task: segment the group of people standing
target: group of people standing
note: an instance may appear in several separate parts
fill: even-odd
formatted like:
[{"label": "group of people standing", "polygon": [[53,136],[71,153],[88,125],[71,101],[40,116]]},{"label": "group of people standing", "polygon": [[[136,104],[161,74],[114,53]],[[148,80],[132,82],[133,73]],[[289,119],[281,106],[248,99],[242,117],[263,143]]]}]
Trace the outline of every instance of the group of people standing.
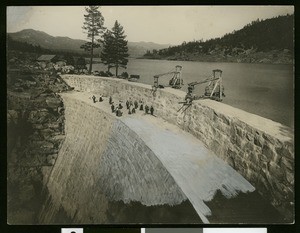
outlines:
[{"label": "group of people standing", "polygon": [[112,113],[116,113],[116,117],[117,116],[119,117],[123,115],[123,112],[120,110],[123,109],[122,101],[119,101],[119,103],[116,108],[115,105],[113,101],[112,102],[112,98],[110,95],[109,99],[109,103],[111,106]]},{"label": "group of people standing", "polygon": [[[141,111],[145,111],[146,114],[149,114],[154,115],[154,109],[152,105],[150,107],[147,105],[144,106],[144,104],[143,100],[140,100],[139,102],[136,100],[133,101],[130,96],[129,100],[126,101],[126,107],[128,111],[128,114],[135,114],[138,109]],[[117,105],[113,102],[111,95],[109,98],[109,104],[111,105],[111,109],[112,113],[114,113],[119,117],[123,115],[123,113],[121,109],[123,109],[122,101],[120,99],[119,102]],[[96,98],[94,95],[92,97],[93,103],[97,103]],[[100,95],[99,100],[99,102],[103,102],[103,98],[102,95]]]},{"label": "group of people standing", "polygon": [[[98,102],[96,101],[96,97],[93,95],[92,97],[93,103],[94,103]],[[100,95],[99,100],[99,102],[103,102],[103,98],[102,95]]]},{"label": "group of people standing", "polygon": [[139,111],[144,111],[145,109],[145,113],[148,114],[149,114],[149,110],[151,115],[155,114],[154,113],[154,109],[153,106],[150,107],[147,105],[144,106],[144,104],[143,100],[140,100],[139,102],[136,100],[133,101],[130,96],[129,100],[126,101],[126,106],[128,110],[128,114],[135,114],[137,109],[141,110]]}]

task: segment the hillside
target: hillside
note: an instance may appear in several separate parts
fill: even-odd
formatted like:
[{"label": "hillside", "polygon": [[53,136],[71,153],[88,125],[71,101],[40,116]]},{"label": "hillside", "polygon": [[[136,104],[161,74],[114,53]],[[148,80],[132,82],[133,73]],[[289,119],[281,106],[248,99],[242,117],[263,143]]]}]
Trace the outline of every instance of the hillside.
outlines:
[{"label": "hillside", "polygon": [[65,51],[72,52],[83,53],[83,50],[79,47],[87,41],[81,40],[77,40],[66,37],[55,37],[48,34],[44,32],[31,29],[26,29],[21,31],[13,33],[8,33],[12,39],[17,41],[26,42],[33,45],[38,45],[43,48],[47,49]]},{"label": "hillside", "polygon": [[280,16],[262,21],[257,20],[250,23],[240,30],[227,34],[220,38],[211,39],[206,41],[201,40],[189,42],[184,42],[180,45],[158,50],[148,51],[144,56],[144,58],[160,59],[179,60],[206,61],[220,61],[237,62],[288,63],[293,63],[294,35],[294,15],[287,15],[285,16]]},{"label": "hillside", "polygon": [[[39,46],[44,49],[47,49],[56,51],[76,53],[84,54],[85,52],[79,47],[87,41],[83,40],[77,39],[72,39],[68,37],[55,37],[48,34],[44,32],[31,29],[26,29],[21,31],[13,33],[7,33],[13,40],[21,42],[25,42],[32,45]],[[163,45],[150,42],[128,42],[128,50],[131,57],[139,57],[145,54],[148,50],[159,49],[165,48],[171,45]],[[99,48],[95,52],[96,55],[100,53]]]}]

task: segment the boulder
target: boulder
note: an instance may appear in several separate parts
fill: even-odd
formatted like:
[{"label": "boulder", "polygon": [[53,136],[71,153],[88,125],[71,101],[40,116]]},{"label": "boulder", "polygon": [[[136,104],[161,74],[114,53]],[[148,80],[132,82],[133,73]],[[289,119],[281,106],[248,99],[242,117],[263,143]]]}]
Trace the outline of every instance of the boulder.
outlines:
[{"label": "boulder", "polygon": [[47,156],[47,164],[52,165],[54,165],[57,157],[57,154],[51,154]]},{"label": "boulder", "polygon": [[47,106],[53,109],[57,109],[58,107],[62,105],[62,101],[58,98],[47,98],[46,100],[46,104],[49,105]]},{"label": "boulder", "polygon": [[59,122],[51,122],[53,123],[49,123],[48,122],[47,127],[51,129],[56,130],[60,129],[62,126],[63,125]]},{"label": "boulder", "polygon": [[41,144],[41,148],[51,149],[55,147],[54,146],[53,143],[47,141],[43,141],[42,146]]},{"label": "boulder", "polygon": [[52,140],[55,141],[60,141],[64,139],[65,137],[65,135],[56,135],[52,137]]},{"label": "boulder", "polygon": [[52,136],[54,132],[52,129],[47,128],[40,130],[40,132],[41,136],[45,139],[50,139]]},{"label": "boulder", "polygon": [[64,107],[58,107],[57,112],[62,115],[64,111]]},{"label": "boulder", "polygon": [[42,110],[34,110],[30,112],[28,119],[28,121],[32,123],[37,124],[45,123],[51,120],[52,116],[46,109],[46,111]]}]

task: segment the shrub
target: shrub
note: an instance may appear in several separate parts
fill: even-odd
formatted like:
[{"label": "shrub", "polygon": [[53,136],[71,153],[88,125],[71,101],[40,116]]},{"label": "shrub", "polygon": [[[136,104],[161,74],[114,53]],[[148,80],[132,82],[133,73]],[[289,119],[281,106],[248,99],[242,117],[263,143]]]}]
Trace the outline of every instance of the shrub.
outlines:
[{"label": "shrub", "polygon": [[129,75],[127,72],[123,72],[121,75],[122,78],[127,79],[128,79]]}]

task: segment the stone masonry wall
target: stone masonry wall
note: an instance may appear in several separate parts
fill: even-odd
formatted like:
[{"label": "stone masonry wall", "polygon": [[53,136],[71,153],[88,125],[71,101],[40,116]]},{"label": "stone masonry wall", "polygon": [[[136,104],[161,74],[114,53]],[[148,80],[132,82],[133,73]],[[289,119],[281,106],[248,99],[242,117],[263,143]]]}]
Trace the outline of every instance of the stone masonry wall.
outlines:
[{"label": "stone masonry wall", "polygon": [[255,186],[257,190],[279,210],[285,215],[288,221],[292,221],[294,214],[294,142],[293,133],[291,129],[276,122],[232,107],[212,100],[200,100],[196,101],[188,108],[184,111],[177,111],[183,106],[179,102],[183,101],[185,94],[183,91],[168,88],[164,89],[159,89],[153,94],[149,85],[134,83],[119,79],[88,76],[64,75],[63,78],[69,85],[79,91],[90,92],[94,94],[101,94],[105,96],[112,96],[115,101],[121,99],[125,101],[130,98],[134,100],[142,100],[145,104],[153,106],[155,110],[154,114],[192,134],[199,139],[218,156],[223,159]]},{"label": "stone masonry wall", "polygon": [[172,205],[179,204],[187,199],[172,177],[153,153],[134,132],[113,116],[80,101],[61,94],[64,102],[66,123],[65,128],[66,138],[61,148],[56,162],[51,174],[47,187],[51,195],[40,217],[42,223],[58,223],[53,220],[60,208],[64,209],[70,219],[78,223],[103,223],[108,222],[107,215],[110,203],[114,201],[122,201],[126,203],[137,201],[147,206],[167,204]]}]

